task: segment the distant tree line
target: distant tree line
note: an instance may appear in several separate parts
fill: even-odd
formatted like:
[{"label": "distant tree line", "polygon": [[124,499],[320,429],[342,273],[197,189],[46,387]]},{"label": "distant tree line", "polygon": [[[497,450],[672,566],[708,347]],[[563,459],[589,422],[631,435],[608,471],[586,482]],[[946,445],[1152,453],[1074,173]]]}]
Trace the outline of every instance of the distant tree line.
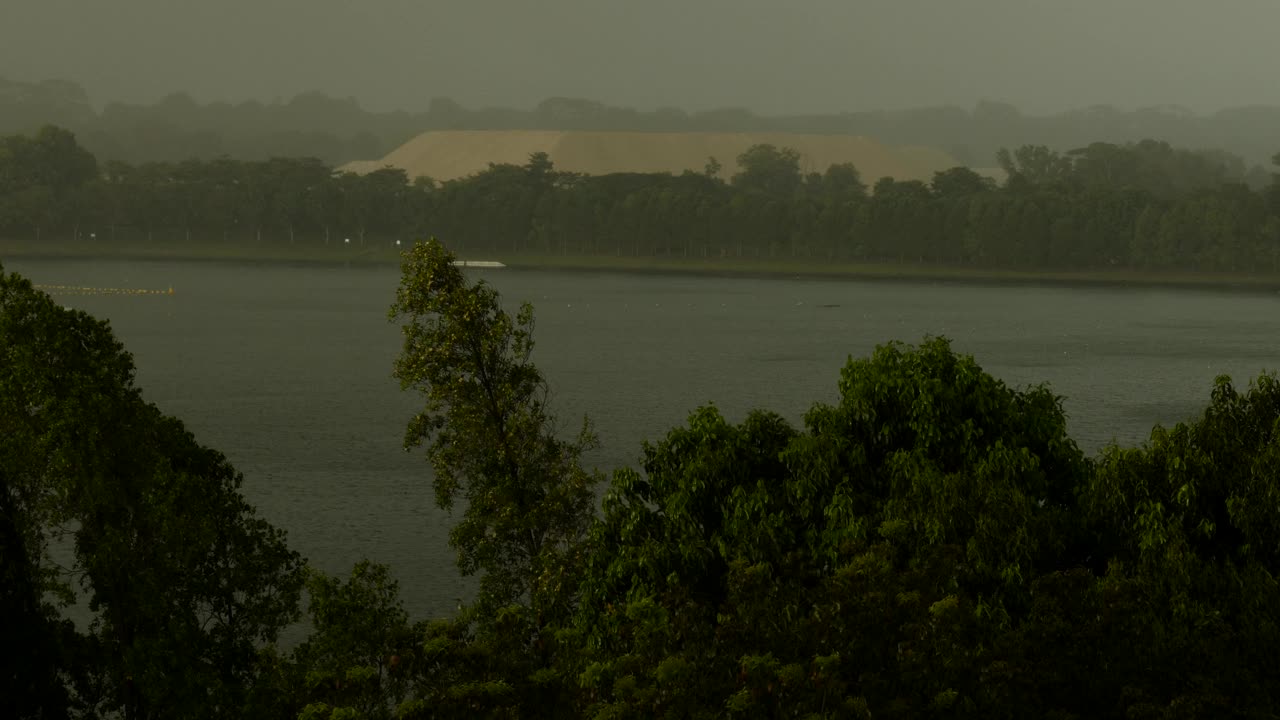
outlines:
[{"label": "distant tree line", "polygon": [[1123,144],[1158,136],[1179,147],[1216,147],[1235,155],[1232,172],[1237,179],[1257,178],[1275,149],[1275,128],[1280,125],[1280,107],[1241,107],[1201,116],[1171,105],[1126,111],[1110,106],[1097,106],[1046,116],[1025,115],[1008,103],[982,100],[972,108],[945,106],[893,111],[864,111],[822,115],[761,116],[740,107],[691,112],[671,107],[645,111],[575,98],[550,97],[531,109],[467,108],[448,98],[432,98],[424,112],[370,112],[351,98],[334,98],[312,91],[280,102],[200,103],[184,93],[174,93],[150,105],[109,102],[99,111],[93,108],[83,87],[65,80],[28,83],[0,79],[0,133],[33,132],[47,123],[71,128],[100,159],[135,163],[228,157],[241,160],[266,160],[273,156],[312,156],[337,166],[351,160],[377,159],[424,130],[583,130],[659,132],[780,132],[863,135],[887,143],[938,147],[952,154],[962,166],[985,167],[1000,147],[1040,144],[1061,152],[1096,141]]},{"label": "distant tree line", "polygon": [[[1060,398],[1044,386],[1010,388],[938,337],[913,347],[891,342],[843,366],[834,403],[815,403],[798,426],[764,409],[733,423],[709,406],[643,449],[640,467],[617,470],[598,504],[603,476],[582,466],[582,453],[595,441],[586,422],[575,438],[561,438],[542,372],[531,362],[533,309],[508,314],[492,286],[470,282],[442,245],[430,240],[407,251],[392,311],[405,333],[394,375],[423,402],[405,430],[406,446],[423,445],[430,465],[417,487],[457,514],[448,539],[462,574],[480,578],[477,596],[453,617],[410,620],[388,567],[365,560],[344,577],[318,572],[243,500],[235,468],[141,396],[131,359],[105,322],[64,307],[17,275],[0,276],[0,628],[0,715],[6,718],[417,720],[448,718],[984,718],[1274,718],[1280,710],[1280,584],[1280,380],[1266,373],[1245,389],[1219,377],[1199,418],[1153,431],[1147,444],[1085,456],[1068,434]],[[279,645],[279,631],[305,615],[308,635],[294,648]],[[76,627],[66,616],[79,588],[94,622]],[[75,547],[70,560],[48,552],[59,540]]]},{"label": "distant tree line", "polygon": [[1138,268],[1254,272],[1280,270],[1280,183],[1256,191],[1237,181],[1216,154],[1182,150],[1151,140],[1123,146],[1098,142],[1063,154],[1035,145],[997,153],[1009,180],[1002,186],[963,166],[936,173],[931,183],[882,178],[869,188],[853,165],[833,165],[824,173],[801,173],[797,152],[768,145],[753,146],[738,158],[740,170],[729,182],[718,178],[713,157],[703,173],[618,173],[593,177],[557,171],[544,153],[533,154],[526,165],[497,164],[469,177],[440,183],[388,168],[363,175],[337,171],[316,158],[273,158],[265,161],[191,160],[178,163],[100,163],[65,130],[48,126],[35,135],[0,138],[0,236],[53,243],[70,238],[106,245],[143,242],[332,244],[349,239],[358,247],[427,235],[449,236],[455,248],[466,253],[592,255],[685,258],[788,258],[1028,269]]}]

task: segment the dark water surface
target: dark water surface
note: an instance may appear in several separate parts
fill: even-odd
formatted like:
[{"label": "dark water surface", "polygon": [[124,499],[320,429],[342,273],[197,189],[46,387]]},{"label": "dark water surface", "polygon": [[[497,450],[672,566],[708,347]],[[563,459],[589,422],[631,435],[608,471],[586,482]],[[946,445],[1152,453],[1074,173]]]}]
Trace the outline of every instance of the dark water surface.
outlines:
[{"label": "dark water surface", "polygon": [[[595,423],[604,445],[590,460],[606,469],[636,462],[642,439],[656,439],[701,403],[712,401],[734,420],[753,407],[771,408],[797,421],[814,401],[834,401],[839,370],[849,355],[862,356],[891,338],[917,343],[925,334],[945,334],[989,371],[1015,386],[1046,381],[1065,398],[1073,435],[1088,453],[1114,439],[1128,445],[1145,439],[1154,423],[1184,420],[1204,408],[1214,376],[1230,373],[1242,386],[1261,370],[1280,366],[1280,296],[1192,291],[997,287],[819,280],[748,279],[481,270],[511,304],[533,301],[538,322],[536,360],[552,381],[557,412],[572,430],[585,412]],[[24,261],[5,264],[39,284],[174,289],[174,295],[58,295],[59,301],[108,319],[137,362],[139,382],[149,400],[184,420],[202,442],[222,450],[246,476],[245,493],[265,517],[288,531],[291,544],[325,572],[344,572],[363,556],[392,565],[401,580],[408,609],[416,616],[450,612],[471,584],[458,579],[446,541],[449,518],[434,507],[425,460],[401,450],[403,429],[418,399],[401,391],[390,375],[400,333],[385,317],[399,277],[395,268],[354,268],[231,263]]]}]

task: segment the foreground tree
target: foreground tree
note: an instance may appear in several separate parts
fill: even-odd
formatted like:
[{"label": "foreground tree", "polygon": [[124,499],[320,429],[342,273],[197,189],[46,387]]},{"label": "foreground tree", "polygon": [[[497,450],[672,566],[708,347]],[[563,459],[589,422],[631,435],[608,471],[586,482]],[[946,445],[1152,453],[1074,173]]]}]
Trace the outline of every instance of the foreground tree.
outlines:
[{"label": "foreground tree", "polygon": [[983,668],[1015,659],[981,651],[1028,616],[1031,581],[1071,564],[1078,534],[1069,521],[1088,466],[1066,433],[1058,398],[1042,388],[1011,390],[937,339],[918,347],[882,346],[871,359],[851,361],[842,373],[839,404],[814,406],[800,432],[772,413],[754,412],[737,426],[711,408],[702,409],[660,443],[645,448],[644,473],[618,472],[593,538],[576,633],[584,649],[579,676],[594,714],[612,717],[772,717],[780,713],[840,717],[927,717],[1007,710],[984,694]]},{"label": "foreground tree", "polygon": [[498,293],[482,280],[471,284],[443,245],[432,239],[404,253],[402,280],[390,318],[404,320],[404,347],[394,366],[403,387],[423,393],[426,405],[407,427],[406,447],[426,444],[439,506],[450,510],[461,499],[467,508],[450,535],[463,574],[482,572],[480,604],[496,608],[519,601],[546,615],[562,611],[573,570],[581,555],[580,541],[592,516],[594,484],[600,479],[580,466],[581,453],[596,441],[586,424],[573,442],[560,439],[548,406],[548,385],[531,361],[533,320],[532,307],[526,303],[514,318],[500,305]]},{"label": "foreground tree", "polygon": [[69,441],[70,424],[77,419],[93,422],[105,419],[99,410],[112,404],[97,388],[117,386],[128,378],[128,370],[115,360],[114,347],[104,349],[81,343],[87,322],[59,309],[21,277],[5,273],[0,266],[0,577],[0,600],[4,606],[4,642],[0,647],[0,709],[5,717],[62,717],[72,709],[65,679],[78,671],[73,659],[76,635],[60,623],[59,610],[75,600],[72,588],[50,550],[68,514],[59,501],[61,484],[68,471],[76,468],[83,455]]},{"label": "foreground tree", "polygon": [[76,509],[76,548],[78,564],[91,588],[91,608],[99,612],[94,631],[114,694],[130,718],[235,717],[241,714],[256,680],[260,650],[274,645],[281,629],[297,620],[302,561],[298,554],[287,547],[283,532],[256,516],[239,491],[244,478],[217,451],[201,446],[179,421],[164,416],[152,406],[136,406],[127,423],[110,429],[133,449],[115,455],[105,469],[105,482],[81,485],[76,492],[89,500]]},{"label": "foreground tree", "polygon": [[[513,695],[498,687],[509,682],[537,684],[530,674],[549,663],[555,640],[550,628],[570,612],[583,560],[582,541],[594,513],[594,487],[601,477],[581,467],[581,454],[596,441],[585,421],[575,440],[563,440],[548,407],[548,385],[532,361],[533,308],[526,303],[513,318],[500,304],[498,293],[482,280],[470,283],[443,245],[432,239],[404,252],[401,283],[390,319],[404,319],[404,347],[394,366],[403,388],[422,392],[426,405],[406,429],[406,447],[426,444],[438,506],[447,510],[464,501],[466,509],[449,535],[463,575],[481,574],[477,601],[452,624],[438,629],[434,661],[481,654],[502,682],[486,686],[487,676],[459,677],[460,686],[440,691],[474,711],[481,705],[510,704]],[[532,700],[521,692],[514,697]]]},{"label": "foreground tree", "polygon": [[[301,559],[286,547],[282,532],[255,516],[239,492],[242,479],[221,454],[198,444],[179,422],[144,402],[134,382],[132,360],[103,321],[59,306],[24,279],[0,272],[0,467],[6,570],[17,580],[4,599],[29,619],[36,664],[24,670],[24,647],[5,643],[6,681],[28,688],[71,688],[75,704],[46,693],[38,716],[55,717],[66,711],[121,713],[127,718],[239,717],[256,675],[260,649],[275,642],[279,630],[297,617]],[[33,602],[51,594],[69,605],[74,599],[67,577],[77,577],[95,616],[88,635],[76,635]]]},{"label": "foreground tree", "polygon": [[[1116,621],[1106,627],[1108,641],[1094,661],[1094,676],[1128,697],[1144,717],[1232,716],[1271,717],[1280,705],[1280,670],[1270,658],[1280,641],[1280,520],[1275,512],[1280,500],[1280,379],[1264,373],[1242,394],[1226,376],[1216,380],[1209,405],[1199,418],[1168,429],[1157,427],[1142,448],[1107,448],[1085,496],[1097,553],[1111,559],[1104,585],[1112,597],[1127,598]],[[1097,677],[1098,663],[1113,670],[1105,677]]]},{"label": "foreground tree", "polygon": [[596,441],[586,422],[575,441],[563,441],[549,412],[547,381],[529,358],[534,348],[532,306],[525,304],[513,319],[499,303],[498,294],[485,281],[470,283],[438,240],[418,243],[404,254],[401,283],[390,317],[404,320],[404,347],[396,361],[396,375],[403,387],[421,392],[427,404],[411,422],[404,438],[407,447],[424,445],[435,476],[436,502],[447,511],[460,499],[467,507],[448,539],[458,551],[458,566],[467,576],[481,570],[480,604],[495,607],[522,601],[543,615],[561,611],[593,509],[593,487],[600,477],[581,468],[581,454]]},{"label": "foreground tree", "polygon": [[312,569],[308,573],[309,615],[314,632],[293,654],[299,674],[294,690],[305,703],[298,717],[310,720],[356,717],[366,720],[388,720],[395,716],[396,708],[410,696],[420,664],[421,645],[425,632],[421,626],[411,625],[400,600],[398,584],[386,566],[364,561],[356,564],[347,582]]}]

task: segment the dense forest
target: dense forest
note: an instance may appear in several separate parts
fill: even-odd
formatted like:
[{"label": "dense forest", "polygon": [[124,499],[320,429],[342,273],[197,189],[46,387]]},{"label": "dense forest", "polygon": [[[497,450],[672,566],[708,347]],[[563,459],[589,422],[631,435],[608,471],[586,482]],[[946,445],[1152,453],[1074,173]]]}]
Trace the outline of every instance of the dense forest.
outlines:
[{"label": "dense forest", "polygon": [[363,175],[338,171],[316,158],[220,159],[133,164],[98,160],[67,130],[49,126],[34,134],[0,138],[0,237],[51,246],[69,239],[106,248],[141,243],[251,245],[284,244],[320,246],[349,241],[357,248],[430,235],[448,237],[459,252],[497,256],[530,253],[678,258],[785,258],[988,268],[1059,269],[1125,268],[1268,273],[1280,270],[1280,184],[1274,175],[1257,190],[1238,181],[1234,167],[1218,153],[1178,149],[1154,139],[1123,145],[1096,142],[1061,153],[1042,145],[1026,145],[996,153],[1009,179],[1001,186],[965,167],[938,172],[931,182],[864,179],[852,164],[833,165],[822,173],[802,174],[795,151],[768,145],[753,146],[738,158],[740,171],[727,181],[716,176],[717,159],[709,157],[706,172],[587,176],[557,171],[545,154],[533,154],[525,165],[492,165],[482,173],[442,183],[389,168]]},{"label": "dense forest", "polygon": [[[0,714],[7,718],[241,719],[594,718],[1270,718],[1280,713],[1280,585],[1280,380],[1264,374],[1244,390],[1219,377],[1199,419],[1153,432],[1147,444],[1085,456],[1070,438],[1060,399],[1046,387],[1010,388],[938,337],[910,346],[892,342],[842,368],[834,404],[815,404],[798,427],[764,409],[733,423],[709,406],[643,449],[642,464],[615,472],[600,502],[604,478],[580,462],[594,440],[588,424],[573,438],[559,436],[543,376],[531,363],[533,308],[508,315],[492,287],[468,280],[443,245],[430,240],[407,252],[391,313],[405,331],[394,375],[424,403],[406,427],[405,445],[426,450],[422,489],[456,514],[449,540],[462,573],[481,578],[475,599],[453,618],[410,619],[387,567],[366,560],[342,578],[315,572],[241,496],[242,478],[227,461],[142,397],[131,358],[105,323],[55,302],[18,275],[0,273],[0,650]],[[76,627],[64,616],[79,588],[95,621]],[[280,630],[305,616],[309,634],[296,648],[279,645]],[[50,555],[59,541],[74,548],[71,560]]]},{"label": "dense forest", "polygon": [[690,113],[674,107],[643,111],[574,98],[551,97],[532,109],[492,108],[468,109],[447,98],[432,98],[424,112],[369,112],[352,99],[332,98],[317,92],[306,92],[284,102],[201,103],[182,93],[173,93],[152,105],[109,103],[96,111],[83,88],[66,80],[25,83],[0,78],[0,133],[30,133],[49,123],[73,129],[97,157],[134,163],[227,157],[242,160],[266,160],[273,156],[313,156],[336,166],[348,161],[377,159],[424,130],[594,130],[668,132],[781,132],[864,135],[885,143],[933,146],[945,150],[967,167],[989,167],[998,148],[1037,144],[1062,152],[1097,141],[1123,145],[1155,136],[1180,147],[1220,148],[1244,159],[1235,170],[1243,181],[1276,152],[1275,128],[1280,125],[1280,107],[1240,107],[1201,117],[1175,107],[1153,107],[1127,111],[1106,105],[1049,116],[1028,116],[1006,103],[983,101],[971,108],[935,107],[896,111],[863,111],[829,115],[762,117],[737,107]]}]

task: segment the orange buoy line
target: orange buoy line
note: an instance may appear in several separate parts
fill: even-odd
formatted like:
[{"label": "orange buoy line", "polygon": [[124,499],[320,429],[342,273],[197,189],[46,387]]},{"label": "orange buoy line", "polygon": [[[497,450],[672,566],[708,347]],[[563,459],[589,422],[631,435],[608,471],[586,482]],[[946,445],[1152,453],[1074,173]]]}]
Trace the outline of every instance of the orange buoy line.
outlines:
[{"label": "orange buoy line", "polygon": [[61,285],[34,285],[34,288],[44,291],[52,295],[173,295],[175,290],[171,287],[166,290],[127,288],[107,288]]}]

